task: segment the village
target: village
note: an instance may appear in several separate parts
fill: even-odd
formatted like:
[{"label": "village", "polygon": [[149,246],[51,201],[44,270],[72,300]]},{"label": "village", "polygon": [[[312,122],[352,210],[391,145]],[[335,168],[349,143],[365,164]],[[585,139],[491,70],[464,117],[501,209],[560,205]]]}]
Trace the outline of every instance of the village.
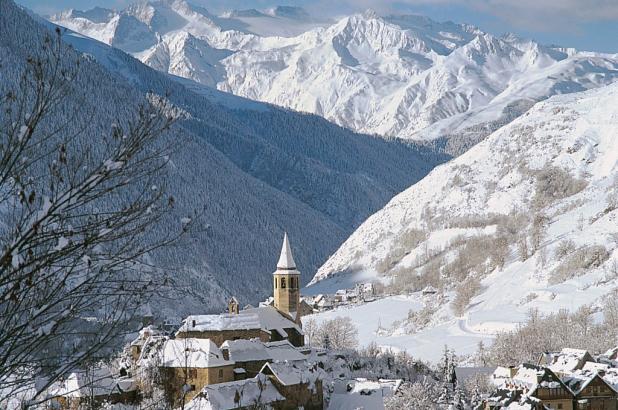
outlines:
[{"label": "village", "polygon": [[[151,408],[220,409],[263,408],[258,406],[279,409],[325,409],[324,389],[328,390],[329,408],[341,408],[343,403],[364,402],[374,402],[374,406],[383,407],[383,399],[394,395],[403,380],[340,379],[325,387],[327,350],[306,345],[300,317],[318,310],[300,296],[300,273],[297,269],[286,233],[276,270],[273,274],[273,296],[255,308],[249,305],[241,308],[237,299],[233,297],[229,299],[227,312],[219,314],[192,315],[185,318],[179,328],[172,328],[168,322],[159,327],[146,323],[137,336],[125,349],[125,353],[114,366],[107,364],[94,364],[91,369],[73,372],[66,379],[54,384],[48,391],[52,408],[68,409],[95,408],[117,404],[141,408],[146,398]],[[311,299],[321,308],[331,308],[334,304],[324,305],[325,300],[348,303],[347,295],[343,292],[333,298]]]},{"label": "village", "polygon": [[[49,389],[51,408],[74,409],[122,405],[121,409],[158,408],[202,410],[266,408],[281,409],[385,409],[385,403],[404,395],[409,378],[357,378],[340,371],[333,371],[329,349],[309,345],[302,328],[301,316],[343,305],[374,300],[375,294],[372,284],[364,284],[329,295],[303,298],[300,294],[300,277],[286,233],[273,279],[273,295],[257,307],[247,305],[242,309],[237,298],[231,297],[225,313],[187,316],[179,327],[146,323],[115,364],[97,364],[88,370],[76,371]],[[536,363],[513,364],[509,367],[458,367],[452,364],[444,379],[445,392],[428,408],[483,409],[489,410],[502,409],[618,410],[618,347],[596,356],[584,350],[566,348],[559,352],[543,352]],[[465,405],[453,400],[448,395],[464,388],[473,379],[490,387]],[[423,294],[432,295],[436,289],[425,288]]]}]

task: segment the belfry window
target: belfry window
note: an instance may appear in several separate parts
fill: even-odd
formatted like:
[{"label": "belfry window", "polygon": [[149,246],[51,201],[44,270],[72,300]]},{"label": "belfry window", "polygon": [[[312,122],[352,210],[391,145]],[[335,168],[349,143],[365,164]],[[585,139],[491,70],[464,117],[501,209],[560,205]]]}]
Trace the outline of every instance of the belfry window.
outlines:
[{"label": "belfry window", "polygon": [[278,286],[277,282],[278,282],[276,278],[275,277],[274,283],[274,287],[276,290]]},{"label": "belfry window", "polygon": [[286,288],[286,280],[285,278],[281,278],[281,288],[284,289]]}]

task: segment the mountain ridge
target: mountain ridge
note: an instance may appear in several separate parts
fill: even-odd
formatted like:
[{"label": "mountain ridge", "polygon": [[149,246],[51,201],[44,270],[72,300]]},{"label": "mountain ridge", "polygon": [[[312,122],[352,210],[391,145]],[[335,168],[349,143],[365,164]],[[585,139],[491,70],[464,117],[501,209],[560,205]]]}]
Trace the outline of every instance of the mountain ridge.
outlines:
[{"label": "mountain ridge", "polygon": [[[269,29],[263,32],[246,21],[273,17],[214,17],[204,9],[198,9],[181,0],[176,0],[159,7],[183,21],[170,29],[162,24],[148,26],[160,39],[156,44],[133,53],[135,57],[160,70],[196,80],[213,87],[245,97],[319,115],[350,129],[387,138],[397,137],[418,140],[434,140],[439,138],[480,140],[494,130],[490,124],[510,120],[513,114],[504,114],[505,109],[522,101],[540,101],[552,95],[585,90],[609,84],[618,78],[618,55],[582,52],[571,49],[549,47],[511,35],[497,37],[469,25],[449,22],[439,23],[422,16],[380,16],[373,12],[357,13],[332,22],[299,25],[293,33],[276,33],[276,26],[285,31],[288,23],[277,20],[262,24]],[[114,42],[105,35],[112,29],[88,23],[87,19],[69,18],[61,14],[50,18],[54,22],[108,43]],[[176,38],[180,32],[192,34],[199,46],[186,44],[186,50],[210,50],[203,53],[186,51]],[[179,64],[157,64],[162,60],[172,60],[173,53]],[[130,8],[117,14],[132,14]]]}]

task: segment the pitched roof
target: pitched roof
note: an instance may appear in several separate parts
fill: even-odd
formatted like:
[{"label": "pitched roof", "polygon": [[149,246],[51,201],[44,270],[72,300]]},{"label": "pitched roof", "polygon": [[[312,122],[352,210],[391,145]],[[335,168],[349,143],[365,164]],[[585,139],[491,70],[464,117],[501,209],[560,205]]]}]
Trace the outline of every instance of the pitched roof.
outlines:
[{"label": "pitched roof", "polygon": [[229,351],[230,359],[236,362],[243,362],[263,360],[270,360],[271,357],[264,343],[258,339],[239,339],[237,340],[228,340],[223,343],[221,347],[224,351],[226,349]]},{"label": "pitched roof", "polygon": [[184,367],[197,368],[204,368],[217,367],[227,365],[233,365],[234,361],[224,359],[222,352],[210,339],[186,338],[172,339],[165,342],[161,355],[161,367],[165,367],[180,368]]},{"label": "pitched roof", "polygon": [[133,379],[126,379],[118,380],[113,376],[109,367],[105,365],[101,365],[88,370],[81,370],[70,373],[66,380],[58,383],[50,389],[51,394],[56,396],[73,397],[78,397],[93,396],[98,397],[126,391],[135,390],[135,384]]},{"label": "pitched roof", "polygon": [[281,361],[286,361],[290,362],[299,361],[303,361],[307,359],[307,356],[301,352],[287,340],[282,340],[280,341],[268,342],[264,344],[272,361],[274,362]]},{"label": "pitched roof", "polygon": [[261,328],[270,331],[275,330],[284,337],[287,337],[287,333],[284,329],[294,328],[302,335],[303,331],[293,319],[272,306],[260,306],[262,307],[248,309],[241,311],[239,315],[248,314],[253,314],[257,315]]},{"label": "pitched roof", "polygon": [[304,363],[276,362],[278,363],[265,363],[259,373],[268,374],[272,374],[283,386],[288,386],[308,383],[312,385],[317,381],[315,380],[323,379],[323,371],[315,365],[311,365]]},{"label": "pitched roof", "polygon": [[215,315],[193,315],[189,316],[184,320],[182,325],[179,329],[179,332],[196,331],[211,331],[234,330],[239,330],[262,329],[259,316],[255,313],[243,311],[239,314],[232,314],[226,313]]},{"label": "pitched roof", "polygon": [[260,360],[276,362],[283,361],[293,362],[306,360],[307,356],[300,351],[287,340],[271,342],[263,342],[256,338],[252,339],[248,339],[228,340],[221,345],[222,350],[228,349],[230,356],[230,360],[237,362],[241,362],[256,361]]},{"label": "pitched roof", "polygon": [[284,235],[284,237],[280,257],[277,264],[277,269],[286,270],[296,270],[296,265],[292,253],[288,238],[287,231]]},{"label": "pitched roof", "polygon": [[185,407],[186,410],[227,410],[255,404],[268,404],[286,400],[277,390],[267,376],[259,374],[255,378],[237,381],[208,385],[192,400]]}]

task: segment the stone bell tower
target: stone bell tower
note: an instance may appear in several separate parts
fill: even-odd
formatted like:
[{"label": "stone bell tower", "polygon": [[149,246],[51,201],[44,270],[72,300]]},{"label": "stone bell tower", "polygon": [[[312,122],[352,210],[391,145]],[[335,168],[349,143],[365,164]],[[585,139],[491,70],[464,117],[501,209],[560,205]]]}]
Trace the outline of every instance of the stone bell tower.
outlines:
[{"label": "stone bell tower", "polygon": [[300,306],[300,272],[297,270],[288,239],[287,233],[285,233],[281,253],[277,265],[277,269],[273,274],[273,285],[274,307],[283,312],[290,315],[296,319],[298,307]]}]

